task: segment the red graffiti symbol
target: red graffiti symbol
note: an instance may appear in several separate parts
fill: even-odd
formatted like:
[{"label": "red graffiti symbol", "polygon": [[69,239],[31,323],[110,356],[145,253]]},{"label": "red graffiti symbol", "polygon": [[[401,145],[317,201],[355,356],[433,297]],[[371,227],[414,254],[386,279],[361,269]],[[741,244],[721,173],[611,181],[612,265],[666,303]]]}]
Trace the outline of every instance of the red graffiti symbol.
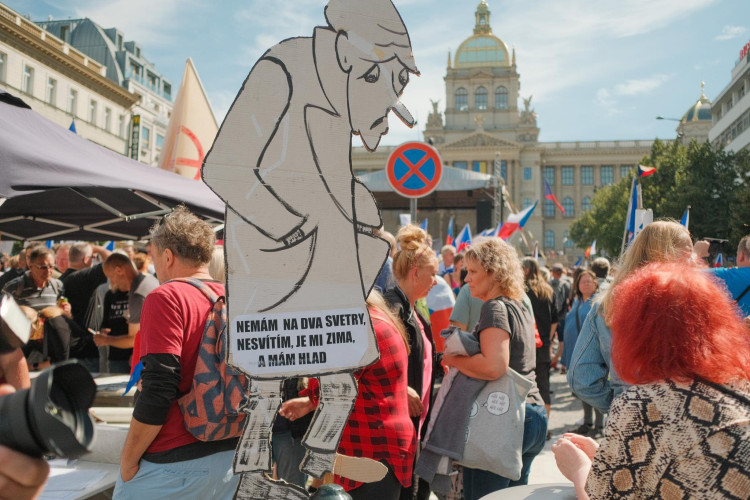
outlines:
[{"label": "red graffiti symbol", "polygon": [[204,152],[201,144],[198,138],[191,130],[184,126],[180,126],[180,132],[188,136],[195,146],[198,154],[198,159],[178,158],[175,159],[175,164],[178,165],[194,167],[198,169],[194,178],[196,180],[201,180],[201,168],[204,158]]}]

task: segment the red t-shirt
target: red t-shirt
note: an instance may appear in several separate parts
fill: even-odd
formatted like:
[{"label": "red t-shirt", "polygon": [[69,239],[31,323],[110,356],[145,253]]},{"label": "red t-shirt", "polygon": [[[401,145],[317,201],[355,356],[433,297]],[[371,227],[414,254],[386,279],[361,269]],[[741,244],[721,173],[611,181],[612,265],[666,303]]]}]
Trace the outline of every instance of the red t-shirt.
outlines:
[{"label": "red t-shirt", "polygon": [[[202,292],[191,284],[180,282],[171,282],[154,289],[146,298],[142,308],[140,335],[141,339],[140,354],[171,354],[179,357],[181,366],[179,389],[181,394],[188,392],[192,383],[199,349],[207,317],[212,308],[211,304]],[[149,447],[147,453],[161,452],[198,442],[186,428],[176,399],[170,407],[165,424]],[[218,282],[205,282],[217,295],[225,295],[224,285]]]}]

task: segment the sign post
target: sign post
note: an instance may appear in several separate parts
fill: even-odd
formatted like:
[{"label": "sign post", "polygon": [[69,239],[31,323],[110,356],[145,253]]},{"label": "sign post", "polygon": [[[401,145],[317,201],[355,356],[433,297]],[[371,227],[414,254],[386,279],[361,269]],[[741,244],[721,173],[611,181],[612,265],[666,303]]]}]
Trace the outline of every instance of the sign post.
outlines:
[{"label": "sign post", "polygon": [[441,160],[437,150],[428,144],[420,142],[407,142],[396,148],[389,156],[386,167],[386,176],[389,183],[398,194],[410,199],[410,212],[412,224],[417,221],[417,199],[428,195],[436,189],[442,178],[443,169]]}]

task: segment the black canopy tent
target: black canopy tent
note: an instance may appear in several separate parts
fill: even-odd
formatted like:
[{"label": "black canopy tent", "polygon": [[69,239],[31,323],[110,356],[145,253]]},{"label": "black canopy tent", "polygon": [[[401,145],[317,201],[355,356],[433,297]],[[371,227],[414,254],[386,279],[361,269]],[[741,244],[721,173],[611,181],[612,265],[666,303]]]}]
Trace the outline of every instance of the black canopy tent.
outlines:
[{"label": "black canopy tent", "polygon": [[16,240],[78,239],[91,240],[136,240],[146,237],[152,224],[180,203],[184,203],[190,210],[214,225],[223,223],[225,205],[205,184],[137,162],[84,139],[34,112],[24,102],[0,90],[0,238]]}]

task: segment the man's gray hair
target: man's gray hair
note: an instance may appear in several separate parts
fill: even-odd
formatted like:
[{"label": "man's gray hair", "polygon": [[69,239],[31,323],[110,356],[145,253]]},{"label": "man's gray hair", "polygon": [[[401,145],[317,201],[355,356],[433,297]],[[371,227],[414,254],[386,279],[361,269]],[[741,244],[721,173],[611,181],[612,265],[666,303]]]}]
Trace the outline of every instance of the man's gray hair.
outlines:
[{"label": "man's gray hair", "polygon": [[86,242],[78,242],[73,244],[70,248],[69,253],[69,262],[75,264],[79,263],[84,261],[84,259],[93,255],[93,249],[90,243]]},{"label": "man's gray hair", "polygon": [[207,264],[211,261],[215,240],[215,235],[210,225],[190,212],[184,205],[180,205],[151,228],[151,242],[161,251],[168,249],[176,256],[197,266]]}]

